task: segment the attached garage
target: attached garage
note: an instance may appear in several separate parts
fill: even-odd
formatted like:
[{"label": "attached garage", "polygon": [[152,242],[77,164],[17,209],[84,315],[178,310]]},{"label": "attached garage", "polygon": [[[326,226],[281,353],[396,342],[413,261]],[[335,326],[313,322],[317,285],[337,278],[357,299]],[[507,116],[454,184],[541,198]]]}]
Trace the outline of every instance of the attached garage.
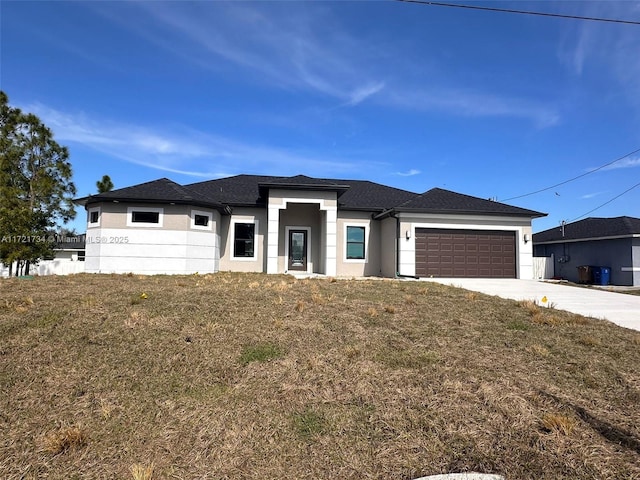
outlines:
[{"label": "attached garage", "polygon": [[415,228],[415,268],[416,276],[422,277],[469,278],[516,278],[516,236],[514,231],[445,229],[437,228]]}]

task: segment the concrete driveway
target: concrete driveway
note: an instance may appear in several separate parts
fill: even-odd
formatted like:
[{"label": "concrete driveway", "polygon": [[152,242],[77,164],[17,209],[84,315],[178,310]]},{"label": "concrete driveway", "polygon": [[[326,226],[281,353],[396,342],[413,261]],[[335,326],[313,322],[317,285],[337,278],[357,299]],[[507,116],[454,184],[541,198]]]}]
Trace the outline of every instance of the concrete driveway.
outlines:
[{"label": "concrete driveway", "polygon": [[420,281],[431,281],[514,300],[536,300],[540,305],[543,297],[547,297],[548,303],[556,308],[590,317],[607,320],[624,327],[640,331],[640,296],[600,290],[593,288],[583,288],[562,284],[531,280],[505,279],[429,278],[421,278]]}]

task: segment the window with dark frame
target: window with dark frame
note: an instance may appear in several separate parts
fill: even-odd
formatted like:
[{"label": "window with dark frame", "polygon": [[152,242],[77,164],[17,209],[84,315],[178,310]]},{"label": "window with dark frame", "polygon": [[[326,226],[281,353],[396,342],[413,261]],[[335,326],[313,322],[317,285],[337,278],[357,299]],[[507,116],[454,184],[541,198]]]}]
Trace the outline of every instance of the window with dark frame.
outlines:
[{"label": "window with dark frame", "polygon": [[204,227],[208,226],[209,220],[209,216],[205,215],[194,214],[194,225],[198,226],[202,226]]},{"label": "window with dark frame", "polygon": [[365,259],[365,227],[355,226],[347,226],[347,234],[346,257],[348,259]]},{"label": "window with dark frame", "polygon": [[255,224],[251,223],[236,223],[234,230],[234,257],[245,258],[250,257],[254,257]]},{"label": "window with dark frame", "polygon": [[77,260],[80,261],[85,261],[86,253],[86,251],[79,251]]},{"label": "window with dark frame", "polygon": [[90,223],[98,223],[99,219],[99,211],[97,210],[95,210],[90,212]]},{"label": "window with dark frame", "polygon": [[132,223],[159,223],[159,212],[147,211],[132,211],[132,215],[131,220]]}]

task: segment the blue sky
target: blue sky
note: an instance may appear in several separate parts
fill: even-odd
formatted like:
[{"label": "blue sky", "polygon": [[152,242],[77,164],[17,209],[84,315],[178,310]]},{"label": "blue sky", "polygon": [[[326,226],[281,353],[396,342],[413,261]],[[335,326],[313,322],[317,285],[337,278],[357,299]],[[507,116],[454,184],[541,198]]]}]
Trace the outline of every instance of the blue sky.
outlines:
[{"label": "blue sky", "polygon": [[[417,192],[436,187],[503,201],[576,177],[640,148],[640,26],[478,11],[394,2],[51,2],[3,1],[0,5],[1,30],[0,85],[13,105],[37,114],[53,131],[58,142],[69,147],[79,196],[95,193],[95,181],[108,173],[117,188],[165,177],[183,184],[235,174],[305,175],[341,179],[367,179]],[[640,153],[577,180],[538,194],[505,202],[550,214],[534,222],[534,231],[544,230],[587,213],[640,182]],[[640,1],[479,2],[472,5],[640,20]],[[640,216],[640,186],[589,216]],[[81,209],[74,226],[83,232],[85,216]]]}]

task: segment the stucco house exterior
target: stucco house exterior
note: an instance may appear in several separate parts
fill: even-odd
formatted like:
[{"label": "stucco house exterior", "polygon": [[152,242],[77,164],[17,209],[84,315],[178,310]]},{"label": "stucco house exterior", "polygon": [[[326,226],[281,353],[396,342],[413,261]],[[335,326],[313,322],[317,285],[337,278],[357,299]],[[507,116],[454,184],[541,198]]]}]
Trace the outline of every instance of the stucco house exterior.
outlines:
[{"label": "stucco house exterior", "polygon": [[87,225],[85,271],[99,273],[181,274],[226,271],[321,274],[332,276],[377,276],[490,277],[533,278],[532,220],[546,214],[437,188],[419,194],[368,181],[311,178],[303,175],[288,177],[238,175],[182,186],[166,178],[79,199],[87,211]]},{"label": "stucco house exterior", "polygon": [[591,217],[533,234],[534,256],[547,257],[553,256],[555,260],[555,276],[576,282],[580,281],[578,266],[597,266],[610,268],[610,283],[614,285],[629,286],[640,286],[640,219],[626,216],[611,218],[601,218]]}]

